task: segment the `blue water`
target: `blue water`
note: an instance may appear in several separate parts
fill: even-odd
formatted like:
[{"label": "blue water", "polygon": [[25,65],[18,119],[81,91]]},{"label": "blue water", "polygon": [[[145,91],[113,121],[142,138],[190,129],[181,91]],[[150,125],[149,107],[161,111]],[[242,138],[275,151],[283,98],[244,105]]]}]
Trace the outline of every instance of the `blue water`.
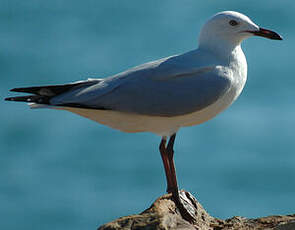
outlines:
[{"label": "blue water", "polygon": [[0,93],[1,99],[0,128],[0,229],[12,230],[19,229],[66,230],[95,229],[100,225],[121,216],[137,213],[148,207],[154,200],[165,192],[165,179],[158,147],[161,138],[149,133],[126,134],[97,124],[84,118],[66,112],[49,110],[31,110],[24,104],[4,102],[3,98],[14,94],[7,92],[10,88],[35,85],[64,83],[90,77],[104,77],[148,61],[194,49],[197,45],[197,36],[203,22],[214,13],[224,10],[236,10],[249,15],[256,23],[281,33],[285,39],[281,42],[258,38],[252,38],[244,42],[243,47],[248,60],[248,81],[243,93],[237,102],[226,111],[211,121],[199,126],[180,130],[176,140],[176,164],[180,187],[192,192],[212,216],[223,218],[239,215],[250,217],[295,213],[295,147],[294,138],[295,116],[294,98],[295,76],[293,71],[295,56],[294,1],[255,0],[241,1],[152,0],[146,1],[94,0],[76,1],[54,0],[47,1],[27,0],[0,0]]}]

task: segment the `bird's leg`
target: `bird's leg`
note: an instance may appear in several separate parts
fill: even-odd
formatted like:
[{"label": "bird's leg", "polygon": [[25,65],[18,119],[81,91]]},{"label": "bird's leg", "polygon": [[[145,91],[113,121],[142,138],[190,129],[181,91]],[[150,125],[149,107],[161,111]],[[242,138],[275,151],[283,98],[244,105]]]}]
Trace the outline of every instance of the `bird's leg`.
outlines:
[{"label": "bird's leg", "polygon": [[[172,186],[168,192],[172,192],[173,196],[176,198],[176,197],[180,195],[178,195],[178,189],[176,173],[174,162],[174,158],[173,160],[174,154],[174,150],[173,148],[176,136],[176,134],[173,134],[170,138],[167,146],[166,149],[167,154],[170,168],[170,173]],[[179,199],[178,197],[177,199]]]},{"label": "bird's leg", "polygon": [[170,138],[168,144],[166,148],[166,152],[168,156],[169,165],[170,169],[170,178],[172,186],[168,188],[170,189],[167,191],[172,193],[172,197],[174,201],[176,206],[179,210],[182,217],[184,219],[191,223],[194,223],[195,219],[194,217],[188,210],[185,206],[183,202],[182,202],[179,194],[177,180],[175,167],[173,158],[174,154],[174,150],[173,148],[176,136],[176,134],[173,134]]},{"label": "bird's leg", "polygon": [[167,184],[167,190],[168,194],[169,192],[172,188],[173,187],[171,179],[171,172],[169,162],[168,156],[166,150],[166,137],[163,137],[160,144],[159,148],[161,155],[165,171],[166,178]]}]

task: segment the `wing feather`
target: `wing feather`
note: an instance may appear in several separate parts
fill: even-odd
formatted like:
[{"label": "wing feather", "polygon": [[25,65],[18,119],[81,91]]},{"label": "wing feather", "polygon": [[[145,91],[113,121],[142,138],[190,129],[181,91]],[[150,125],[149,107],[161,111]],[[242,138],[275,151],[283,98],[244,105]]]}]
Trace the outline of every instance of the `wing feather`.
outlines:
[{"label": "wing feather", "polygon": [[123,112],[157,116],[176,116],[194,112],[202,109],[218,100],[230,87],[231,83],[227,73],[221,72],[215,67],[209,66],[179,73],[172,75],[167,75],[163,77],[155,77],[155,70],[149,72],[149,74],[144,73],[144,77],[120,78],[107,79],[97,84],[81,90],[76,90],[61,96],[60,98],[56,97],[51,100],[51,104],[68,105],[75,104],[85,108],[113,110]]}]

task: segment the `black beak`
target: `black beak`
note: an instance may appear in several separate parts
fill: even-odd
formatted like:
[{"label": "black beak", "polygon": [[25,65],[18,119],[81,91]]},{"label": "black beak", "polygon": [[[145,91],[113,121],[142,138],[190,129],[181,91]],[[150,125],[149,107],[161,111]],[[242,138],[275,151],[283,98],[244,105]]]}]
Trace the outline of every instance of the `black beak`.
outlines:
[{"label": "black beak", "polygon": [[259,36],[275,40],[283,40],[283,38],[277,33],[273,31],[267,29],[261,28],[260,27],[258,31],[247,31],[249,32],[255,35],[255,36]]}]

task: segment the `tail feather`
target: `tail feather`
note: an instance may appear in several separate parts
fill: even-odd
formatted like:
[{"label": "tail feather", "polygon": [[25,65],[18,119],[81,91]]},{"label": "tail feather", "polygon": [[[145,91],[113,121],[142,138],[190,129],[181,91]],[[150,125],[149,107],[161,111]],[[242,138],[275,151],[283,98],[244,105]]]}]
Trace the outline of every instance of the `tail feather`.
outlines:
[{"label": "tail feather", "polygon": [[68,84],[57,85],[37,86],[33,87],[15,88],[14,88],[9,91],[15,92],[19,92],[28,93],[45,96],[54,96],[65,92],[69,90],[74,87],[81,85],[86,86],[91,85],[100,81],[99,79],[95,79],[97,80],[92,80],[76,82]]},{"label": "tail feather", "polygon": [[34,95],[23,96],[11,97],[5,98],[6,101],[12,101],[23,102],[41,104],[50,105],[50,99],[53,97],[66,92],[74,88],[75,87],[86,87],[97,83],[101,81],[101,79],[89,79],[86,81],[81,81],[68,84],[59,85],[37,86],[33,87],[15,88],[14,88],[9,91],[16,92],[29,93]]},{"label": "tail feather", "polygon": [[6,101],[10,101],[23,102],[32,103],[45,104],[49,104],[49,101],[50,97],[43,96],[37,95],[32,95],[28,96],[24,96],[12,97],[5,98]]}]

